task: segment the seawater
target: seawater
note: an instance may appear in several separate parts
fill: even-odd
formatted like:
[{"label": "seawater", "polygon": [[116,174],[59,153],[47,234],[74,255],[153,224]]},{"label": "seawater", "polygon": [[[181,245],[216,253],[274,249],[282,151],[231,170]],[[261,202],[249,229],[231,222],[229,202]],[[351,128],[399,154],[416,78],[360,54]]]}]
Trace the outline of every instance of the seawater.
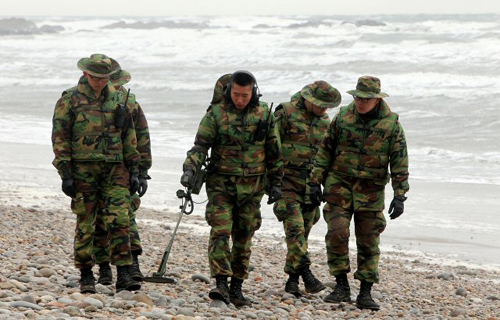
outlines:
[{"label": "seawater", "polygon": [[[278,103],[284,101],[305,85],[319,79],[328,81],[342,92],[343,104],[351,103],[351,97],[345,92],[354,88],[360,75],[375,75],[381,78],[383,91],[391,96],[386,99],[393,111],[398,112],[408,140],[412,188],[405,215],[388,226],[388,245],[395,247],[424,235],[432,245],[423,246],[426,250],[461,254],[471,244],[492,249],[481,254],[487,261],[500,262],[490,258],[494,253],[498,258],[500,227],[498,212],[499,201],[491,194],[500,191],[500,122],[496,96],[500,90],[500,15],[395,15],[391,16],[355,16],[177,17],[151,18],[29,17],[39,26],[44,24],[64,26],[64,31],[54,34],[0,36],[0,142],[42,145],[50,152],[51,117],[55,103],[64,89],[75,86],[81,73],[76,67],[77,60],[93,53],[104,53],[117,59],[124,68],[133,74],[129,85],[144,109],[150,124],[154,159],[151,187],[144,201],[144,206],[176,209],[178,201],[175,196],[185,152],[192,146],[197,127],[211,99],[213,86],[218,76],[240,69],[250,69],[257,78],[263,101]],[[26,165],[45,171],[53,188],[58,188],[58,177],[48,161],[42,165],[36,155],[21,166],[4,162],[2,170],[13,167],[20,171]],[[274,219],[271,209],[263,203],[263,214],[269,230],[280,234],[282,228]],[[326,226],[323,221],[313,230],[313,236],[322,237]],[[451,248],[434,248],[444,239],[451,239]],[[473,239],[468,233],[480,234],[481,241]],[[203,205],[198,205],[195,212],[203,215]],[[46,185],[43,178],[31,182]],[[391,198],[391,189],[387,188],[387,203]],[[477,258],[465,252],[464,258]]]}]

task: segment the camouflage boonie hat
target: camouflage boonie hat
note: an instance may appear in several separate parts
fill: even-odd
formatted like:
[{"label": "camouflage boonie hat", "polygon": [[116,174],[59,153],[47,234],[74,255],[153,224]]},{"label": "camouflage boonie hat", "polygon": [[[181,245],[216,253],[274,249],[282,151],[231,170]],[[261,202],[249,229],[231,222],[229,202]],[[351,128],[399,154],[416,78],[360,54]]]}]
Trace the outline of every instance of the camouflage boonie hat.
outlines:
[{"label": "camouflage boonie hat", "polygon": [[363,76],[358,79],[358,81],[356,86],[356,90],[347,91],[347,93],[357,97],[366,98],[381,98],[388,97],[388,94],[381,92],[381,83],[379,78],[372,76]]},{"label": "camouflage boonie hat", "polygon": [[121,86],[127,83],[131,80],[131,75],[128,71],[121,69],[120,70],[114,73],[110,76],[110,82],[111,82],[113,86]]},{"label": "camouflage boonie hat", "polygon": [[334,108],[338,106],[341,102],[341,96],[340,92],[325,81],[321,80],[315,82],[304,87],[300,92],[302,97],[314,105],[323,108]]},{"label": "camouflage boonie hat", "polygon": [[223,100],[224,96],[224,92],[227,85],[230,81],[232,74],[226,74],[222,76],[217,80],[217,81],[214,88],[213,98],[212,99],[211,104],[217,104],[221,102]]},{"label": "camouflage boonie hat", "polygon": [[108,77],[119,70],[120,70],[120,66],[116,61],[105,55],[101,54],[93,54],[88,58],[83,58],[78,61],[77,66],[79,69],[93,76],[98,77]]}]

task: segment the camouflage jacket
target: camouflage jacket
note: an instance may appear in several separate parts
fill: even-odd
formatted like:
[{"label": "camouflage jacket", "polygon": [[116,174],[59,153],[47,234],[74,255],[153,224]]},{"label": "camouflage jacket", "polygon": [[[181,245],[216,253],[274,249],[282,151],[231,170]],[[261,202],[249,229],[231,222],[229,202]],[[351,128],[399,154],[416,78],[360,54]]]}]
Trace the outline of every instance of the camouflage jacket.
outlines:
[{"label": "camouflage jacket", "polygon": [[299,92],[292,96],[291,101],[280,104],[277,108],[275,114],[277,121],[282,149],[282,154],[284,165],[284,175],[282,183],[282,190],[288,197],[292,197],[302,203],[309,203],[308,194],[308,187],[309,175],[313,165],[313,161],[327,131],[330,123],[330,118],[327,114],[318,116],[307,110]]},{"label": "camouflage jacket", "polygon": [[395,196],[403,195],[409,190],[408,177],[408,156],[405,135],[402,127],[398,120],[398,115],[392,112],[384,100],[381,100],[378,117],[364,123],[355,108],[354,102],[347,106],[342,107],[332,122],[321,148],[317,155],[314,168],[311,174],[311,181],[315,183],[322,183],[327,173],[349,176],[359,178],[376,180],[381,184],[387,183],[389,179],[388,170],[390,166],[390,176]]},{"label": "camouflage jacket", "polygon": [[307,110],[301,97],[300,92],[292,96],[291,102],[286,102],[279,105],[276,110],[275,114],[280,135],[280,139],[282,146],[282,155],[285,168],[300,169],[309,170],[313,164],[313,160],[321,144],[330,123],[330,117],[326,114],[322,116],[318,116],[308,111]]},{"label": "camouflage jacket", "polygon": [[200,123],[193,148],[188,152],[183,168],[185,170],[189,169],[195,172],[199,169],[211,147],[211,170],[220,174],[240,176],[258,176],[266,173],[271,184],[280,185],[283,173],[283,164],[281,156],[281,146],[275,124],[275,117],[271,114],[271,125],[266,137],[259,141],[255,141],[255,136],[260,120],[266,120],[269,115],[269,109],[267,104],[261,102],[258,106],[247,107],[243,110],[237,110],[232,103],[223,103],[210,106]]},{"label": "camouflage jacket", "polygon": [[[55,158],[53,163],[62,179],[72,177],[71,166],[71,161],[89,161],[124,162],[132,173],[138,173],[138,166],[139,154],[136,149],[137,144],[135,131],[132,124],[123,132],[120,128],[115,128],[115,115],[119,101],[117,93],[109,84],[104,88],[100,98],[96,97],[86,78],[82,77],[77,87],[66,90],[56,104],[53,119],[52,142]],[[128,112],[126,122],[131,123],[131,116]]]},{"label": "camouflage jacket", "polygon": [[[140,176],[146,179],[150,179],[148,172],[152,165],[151,143],[150,138],[148,123],[142,108],[137,101],[134,94],[130,94],[128,100],[127,105],[132,117],[135,129],[137,140],[137,150],[140,155],[138,166],[139,168],[139,176]],[[127,94],[127,90],[122,86],[118,91],[120,103],[124,104]]]}]

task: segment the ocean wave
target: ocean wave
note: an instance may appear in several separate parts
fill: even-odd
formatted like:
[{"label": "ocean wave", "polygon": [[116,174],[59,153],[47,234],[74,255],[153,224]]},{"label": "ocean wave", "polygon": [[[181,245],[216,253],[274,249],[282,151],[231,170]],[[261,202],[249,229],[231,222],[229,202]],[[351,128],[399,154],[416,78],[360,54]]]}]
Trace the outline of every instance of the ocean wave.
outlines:
[{"label": "ocean wave", "polygon": [[427,159],[436,159],[440,160],[447,159],[445,160],[451,163],[462,162],[474,163],[491,164],[500,165],[500,151],[486,152],[479,153],[477,152],[471,152],[455,151],[433,147],[422,147],[420,148],[410,148],[409,150],[410,156],[423,157]]}]

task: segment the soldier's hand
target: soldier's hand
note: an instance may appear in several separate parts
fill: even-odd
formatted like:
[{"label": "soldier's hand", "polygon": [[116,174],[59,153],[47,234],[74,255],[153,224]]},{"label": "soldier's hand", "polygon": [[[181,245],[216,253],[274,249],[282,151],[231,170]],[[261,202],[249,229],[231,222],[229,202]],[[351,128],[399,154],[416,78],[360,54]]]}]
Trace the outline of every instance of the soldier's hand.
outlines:
[{"label": "soldier's hand", "polygon": [[268,199],[267,204],[271,204],[277,201],[281,198],[281,188],[282,187],[273,185],[270,189],[269,191],[269,195]]},{"label": "soldier's hand", "polygon": [[396,196],[391,202],[388,213],[391,219],[395,219],[399,217],[404,211],[404,202],[407,198],[404,196]]},{"label": "soldier's hand", "polygon": [[67,178],[62,180],[62,190],[64,193],[66,195],[72,198],[76,198],[76,192],[75,183],[73,178]]},{"label": "soldier's hand", "polygon": [[183,186],[187,188],[192,188],[193,186],[193,182],[194,172],[191,170],[189,169],[185,171],[184,172],[182,176],[180,181]]},{"label": "soldier's hand", "polygon": [[139,179],[137,174],[131,174],[130,177],[130,194],[132,195],[138,191],[139,189]]},{"label": "soldier's hand", "polygon": [[311,202],[312,205],[317,206],[321,205],[321,204],[324,200],[324,198],[323,193],[321,189],[321,185],[317,184],[311,184],[313,183],[309,184],[310,188],[310,193],[309,195]]},{"label": "soldier's hand", "polygon": [[139,177],[138,182],[139,180],[139,184],[138,193],[139,197],[141,197],[146,193],[148,188],[148,184],[147,179],[143,178],[144,177]]}]

